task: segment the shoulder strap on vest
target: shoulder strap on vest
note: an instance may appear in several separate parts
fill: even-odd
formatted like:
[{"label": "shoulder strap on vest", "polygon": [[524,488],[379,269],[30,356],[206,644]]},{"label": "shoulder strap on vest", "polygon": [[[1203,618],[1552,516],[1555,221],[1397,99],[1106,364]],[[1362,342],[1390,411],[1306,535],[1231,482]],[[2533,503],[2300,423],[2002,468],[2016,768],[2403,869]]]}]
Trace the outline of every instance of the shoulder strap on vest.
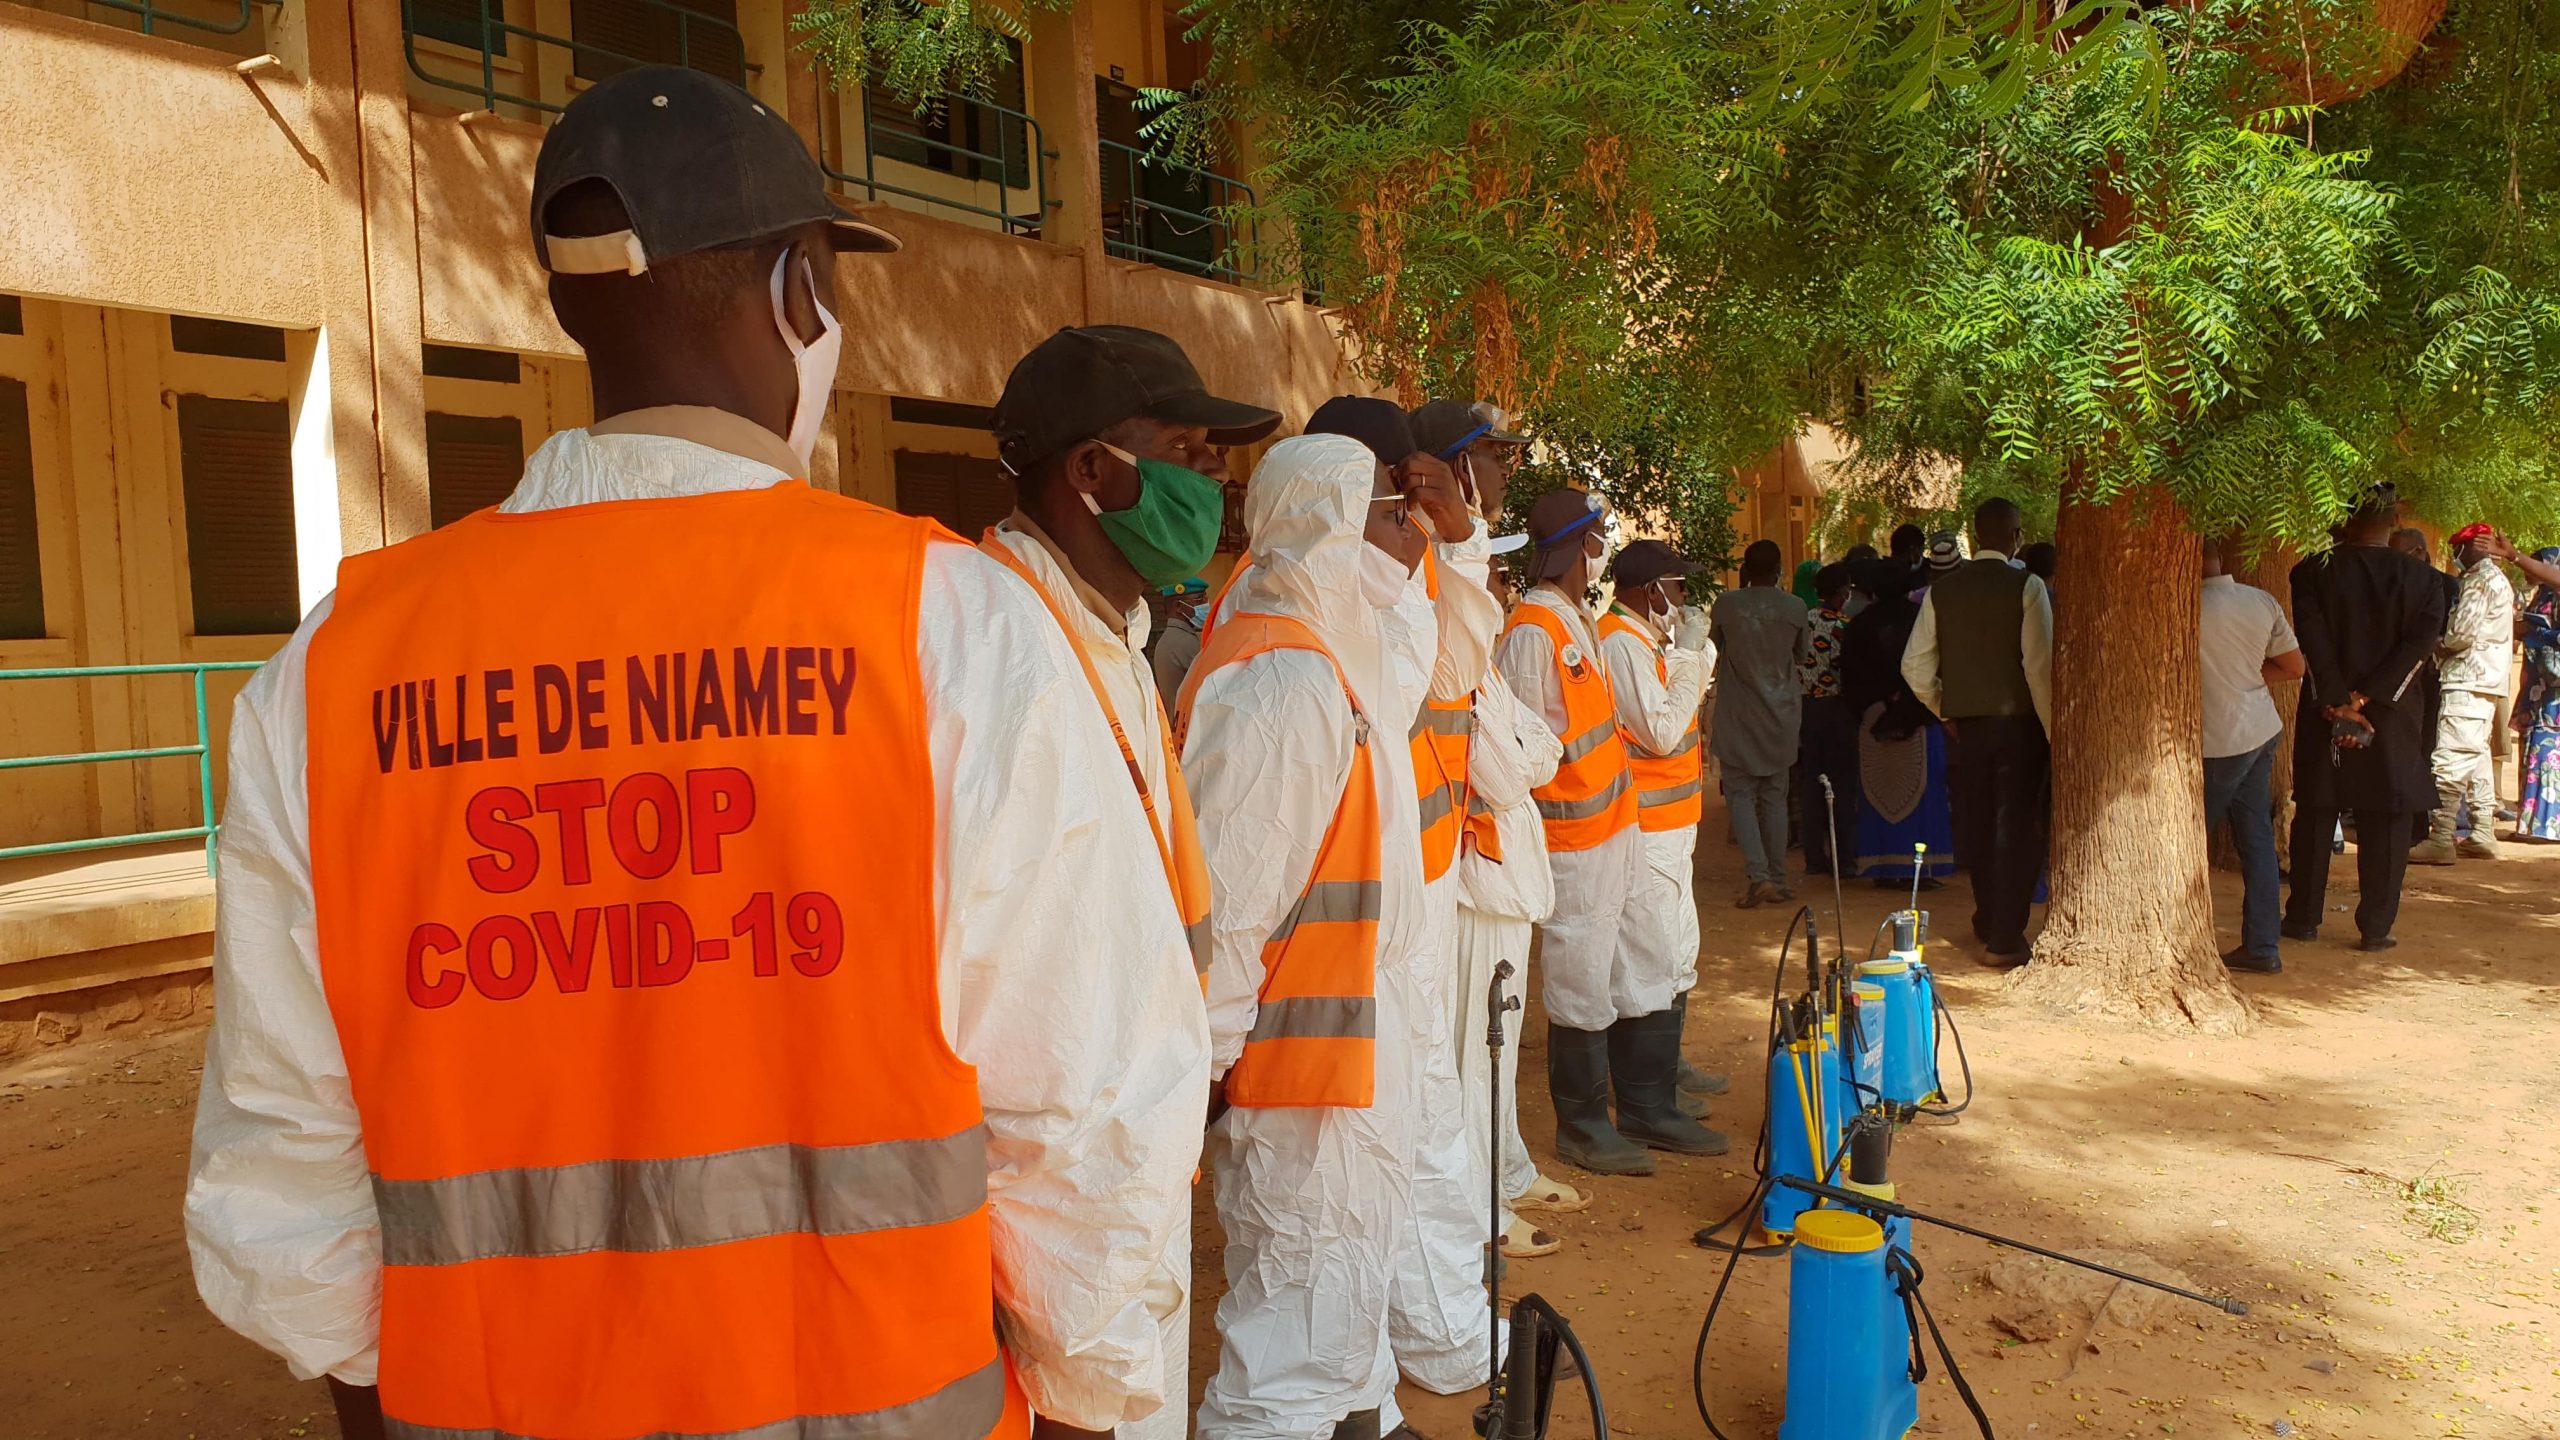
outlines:
[{"label": "shoulder strap on vest", "polygon": [[1307,624],[1292,617],[1260,612],[1239,612],[1205,638],[1202,652],[1195,660],[1178,695],[1173,718],[1175,748],[1178,752],[1185,742],[1196,692],[1206,677],[1217,670],[1273,650],[1290,649],[1310,650],[1323,656],[1334,671],[1357,720],[1365,727],[1368,719],[1337,658]]},{"label": "shoulder strap on vest", "polygon": [[[1169,878],[1180,888],[1181,880],[1173,846],[1142,768],[1100,676],[1068,616],[1022,560],[1000,540],[992,526],[984,534],[978,548],[1016,573],[1048,609],[1080,664],[1092,692],[1102,710],[1138,794]],[[1166,770],[1169,785],[1180,785],[1179,751],[1167,725],[1164,740]]]}]

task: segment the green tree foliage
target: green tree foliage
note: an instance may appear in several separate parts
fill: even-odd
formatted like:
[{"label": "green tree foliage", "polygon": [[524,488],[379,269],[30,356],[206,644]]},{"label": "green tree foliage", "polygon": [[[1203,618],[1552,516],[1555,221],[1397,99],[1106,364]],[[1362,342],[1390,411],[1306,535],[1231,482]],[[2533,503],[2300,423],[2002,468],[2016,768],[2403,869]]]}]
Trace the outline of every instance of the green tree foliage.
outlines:
[{"label": "green tree foliage", "polygon": [[[2487,518],[2528,540],[2560,539],[2560,173],[2560,7],[2547,0],[2457,0],[2404,75],[2367,96],[2315,110],[2404,58],[2368,0],[2196,0],[2180,6],[1957,0],[1192,0],[1185,12],[1213,55],[1212,81],[1189,95],[1152,94],[1151,138],[1168,152],[1241,155],[1262,193],[1266,267],[1338,307],[1369,376],[1407,396],[1466,392],[1509,403],[1554,442],[1555,474],[1591,481],[1706,554],[1724,547],[1732,476],[1808,415],[1844,425],[1860,442],[1860,505],[1910,504],[1924,475],[1961,464],[1969,495],[2001,491],[2049,517],[2070,474],[2095,501],[2163,481],[2200,526],[2312,546],[2358,491],[2387,478],[2439,521]],[[908,93],[967,86],[994,35],[1022,33],[1023,10],[1068,0],[817,0],[800,22],[840,75],[865,66]]]},{"label": "green tree foliage", "polygon": [[1009,57],[1007,42],[1028,42],[1030,11],[1065,12],[1074,0],[835,0],[810,0],[792,22],[802,45],[823,64],[832,83],[859,84],[868,78],[923,112],[947,91],[986,96],[993,78]]},{"label": "green tree foliage", "polygon": [[1258,124],[1265,194],[1301,238],[1301,271],[1343,310],[1374,374],[1406,391],[1466,389],[1517,401],[1623,504],[1673,516],[1692,545],[1722,537],[1702,516],[1728,502],[1729,476],[1806,414],[1845,423],[1860,440],[1864,491],[1909,503],[1931,470],[1961,463],[1970,494],[2006,491],[2048,517],[2075,462],[2090,500],[2162,480],[2200,526],[2314,547],[2357,492],[2388,478],[2441,520],[2488,517],[2529,538],[2560,531],[2546,443],[2560,419],[2560,290],[2552,287],[2555,15],[2536,0],[2458,0],[2437,42],[2402,81],[2325,114],[2312,108],[2393,50],[2362,0],[2225,0],[2144,10],[2085,6],[2058,17],[2037,6],[1774,0],[1327,7],[1201,0],[1193,11],[1255,84],[1216,102]]}]

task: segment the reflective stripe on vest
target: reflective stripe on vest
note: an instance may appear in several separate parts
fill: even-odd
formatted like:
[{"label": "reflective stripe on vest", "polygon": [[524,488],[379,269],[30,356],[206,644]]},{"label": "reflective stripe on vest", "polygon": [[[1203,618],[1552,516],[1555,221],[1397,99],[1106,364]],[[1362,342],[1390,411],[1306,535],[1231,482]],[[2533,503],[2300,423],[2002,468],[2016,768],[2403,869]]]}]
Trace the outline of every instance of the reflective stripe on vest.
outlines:
[{"label": "reflective stripe on vest", "polygon": [[1376,943],[1383,898],[1381,825],[1368,721],[1337,662],[1312,630],[1294,618],[1240,611],[1216,628],[1187,676],[1176,706],[1176,731],[1187,734],[1193,702],[1204,679],[1218,670],[1276,649],[1312,650],[1332,665],[1354,718],[1355,746],[1341,795],[1299,899],[1278,921],[1261,949],[1265,976],[1257,997],[1256,1017],[1239,1057],[1223,1078],[1227,1102],[1240,1107],[1368,1107],[1375,1098]]},{"label": "reflective stripe on vest", "polygon": [[932,777],[917,651],[917,608],[933,525],[787,481],[768,489],[470,517],[405,543],[348,558],[306,661],[310,846],[321,976],[364,1135],[380,1221],[379,1392],[389,1434],[402,1437],[735,1436],[888,1440],[1029,1435],[996,1335],[984,1131],[975,1073],[943,1039],[935,974]]},{"label": "reflective stripe on vest", "polygon": [[663,1251],[792,1233],[832,1235],[960,1221],[986,1202],[986,1135],[981,1125],[944,1138],[841,1146],[771,1145],[711,1155],[491,1170],[430,1180],[374,1180],[385,1265],[447,1265],[494,1258],[536,1258],[604,1251]]},{"label": "reflective stripe on vest", "polygon": [[[1696,826],[1702,820],[1704,763],[1699,725],[1694,715],[1679,741],[1668,754],[1655,756],[1630,735],[1625,742],[1637,797],[1639,826],[1648,832],[1667,832]],[[1668,665],[1662,646],[1632,620],[1614,609],[1599,620],[1598,632],[1603,641],[1622,633],[1639,643],[1652,657],[1658,679],[1668,685]]]},{"label": "reflective stripe on vest", "polygon": [[1158,703],[1158,732],[1163,751],[1168,827],[1149,788],[1146,776],[1097,670],[1061,604],[991,527],[983,536],[979,548],[1014,571],[1041,598],[1077,656],[1119,748],[1154,835],[1197,976],[1204,987],[1210,960],[1210,880],[1197,836],[1196,820],[1171,734],[1171,726]]},{"label": "reflective stripe on vest", "polygon": [[[1009,1403],[1014,1402],[1003,1360],[997,1360],[917,1400],[871,1412],[797,1417],[720,1432],[685,1432],[681,1437],[665,1433],[641,1440],[936,1440],[943,1436],[992,1434],[1003,1424]],[[512,1430],[489,1428],[464,1429],[418,1425],[385,1418],[385,1440],[544,1440]]]},{"label": "reflective stripe on vest", "polygon": [[1499,833],[1497,812],[1471,789],[1467,794],[1463,826],[1466,842],[1487,859],[1497,863],[1503,860],[1503,851]]},{"label": "reflective stripe on vest", "polygon": [[1472,696],[1456,701],[1427,701],[1418,713],[1409,740],[1419,802],[1423,877],[1427,884],[1447,874],[1458,854],[1468,787],[1469,750],[1474,724]]},{"label": "reflective stripe on vest", "polygon": [[1533,790],[1550,852],[1593,849],[1638,820],[1627,755],[1617,724],[1614,699],[1602,656],[1584,650],[1555,611],[1533,597],[1516,605],[1507,631],[1530,625],[1547,634],[1565,710],[1564,756],[1551,783]]}]

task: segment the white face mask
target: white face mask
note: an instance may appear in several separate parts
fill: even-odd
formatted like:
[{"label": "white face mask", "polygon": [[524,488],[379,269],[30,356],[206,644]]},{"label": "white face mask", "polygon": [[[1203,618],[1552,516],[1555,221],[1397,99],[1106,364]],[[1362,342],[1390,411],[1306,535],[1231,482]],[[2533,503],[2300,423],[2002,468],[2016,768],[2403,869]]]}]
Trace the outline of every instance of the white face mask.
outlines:
[{"label": "white face mask", "polygon": [[787,251],[778,260],[769,283],[775,326],[792,354],[799,389],[786,442],[800,461],[806,479],[837,371],[842,336],[840,324],[828,309],[815,286],[813,273],[804,257],[800,269],[823,330],[816,342],[803,342],[787,317],[784,301],[786,279],[793,252]]},{"label": "white face mask", "polygon": [[1391,609],[1402,600],[1411,574],[1399,559],[1375,545],[1364,543],[1360,577],[1363,599],[1374,609]]}]

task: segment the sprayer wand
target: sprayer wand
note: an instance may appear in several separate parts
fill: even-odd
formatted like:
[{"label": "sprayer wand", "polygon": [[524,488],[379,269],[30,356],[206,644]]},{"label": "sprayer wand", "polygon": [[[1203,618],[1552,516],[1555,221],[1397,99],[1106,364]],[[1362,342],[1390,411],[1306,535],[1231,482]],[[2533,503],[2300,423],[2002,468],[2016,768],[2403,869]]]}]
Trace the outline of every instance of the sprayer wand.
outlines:
[{"label": "sprayer wand", "polygon": [[1835,902],[1835,965],[1846,970],[1845,940],[1846,936],[1845,904],[1841,874],[1844,862],[1837,829],[1837,795],[1829,774],[1818,774],[1817,778],[1825,797],[1825,818]]},{"label": "sprayer wand", "polygon": [[1483,1434],[1496,1440],[1502,1434],[1505,1411],[1505,1379],[1502,1363],[1503,1318],[1499,1307],[1506,1262],[1502,1251],[1503,1167],[1502,1144],[1506,1113],[1502,1096],[1501,1056],[1505,1043],[1505,1014],[1521,1007],[1521,999],[1505,995],[1505,983],[1516,971],[1509,960],[1497,961],[1488,990],[1488,1022],[1485,1040],[1489,1057],[1488,1076],[1492,1103],[1489,1110],[1489,1198],[1486,1272],[1489,1318],[1488,1425]]},{"label": "sprayer wand", "polygon": [[1510,1318],[1510,1370],[1506,1372],[1503,1350],[1504,1319],[1500,1303],[1505,1264],[1501,1249],[1502,1143],[1506,1111],[1502,1099],[1501,1056],[1505,1043],[1505,1014],[1521,1009],[1522,1000],[1504,994],[1504,983],[1517,972],[1509,961],[1497,961],[1488,989],[1489,1135],[1488,1255],[1485,1268],[1490,1322],[1488,1400],[1475,1416],[1475,1431],[1488,1440],[1541,1440],[1547,1429],[1559,1359],[1569,1357],[1582,1378],[1595,1440],[1607,1440],[1610,1433],[1596,1372],[1586,1351],[1562,1314],[1536,1293],[1516,1300]]},{"label": "sprayer wand", "polygon": [[1953,1221],[1854,1190],[1845,1189],[1791,1175],[1774,1175],[1775,1181],[1846,1208],[1926,1223],[1981,1239],[1996,1246],[2015,1249],[2200,1303],[2239,1317],[2250,1313],[2246,1302],[2207,1295],[2124,1270]]}]

